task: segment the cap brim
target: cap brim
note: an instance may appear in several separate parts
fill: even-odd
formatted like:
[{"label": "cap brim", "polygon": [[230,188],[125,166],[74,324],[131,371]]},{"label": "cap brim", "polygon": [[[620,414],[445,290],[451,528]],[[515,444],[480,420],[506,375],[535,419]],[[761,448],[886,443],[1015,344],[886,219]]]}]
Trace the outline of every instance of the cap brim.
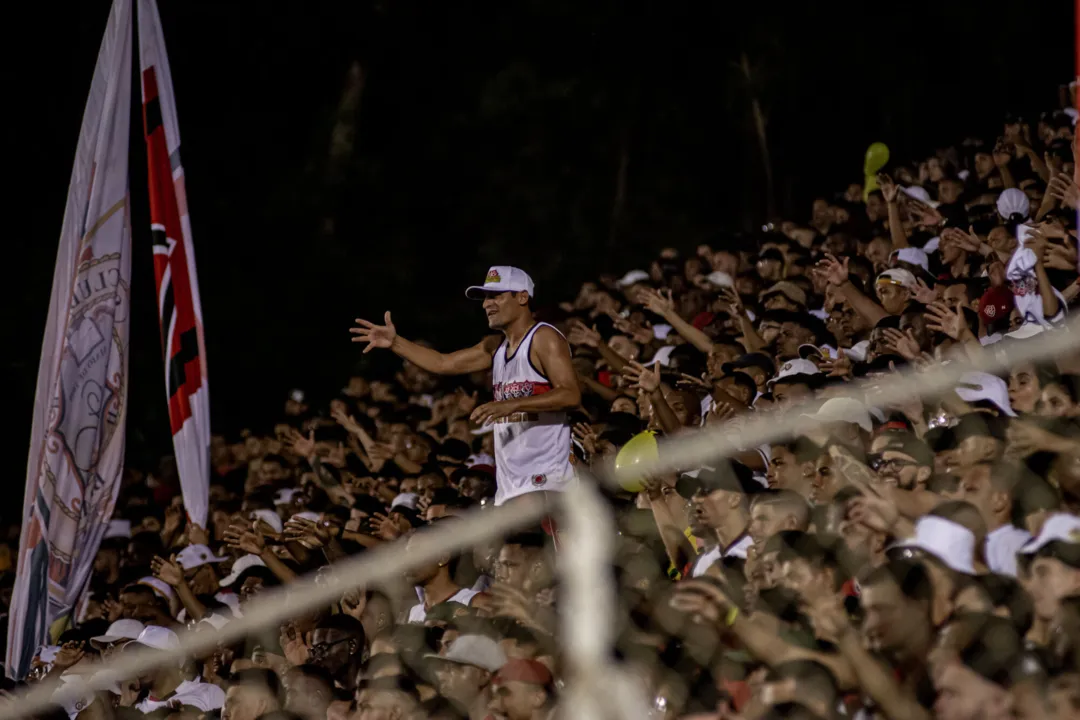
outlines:
[{"label": "cap brim", "polygon": [[129,638],[120,636],[102,635],[90,639],[91,645],[95,644],[108,645],[116,642],[125,640],[129,641],[133,641],[133,638]]},{"label": "cap brim", "polygon": [[704,483],[697,478],[687,475],[681,475],[676,481],[675,488],[677,493],[682,497],[686,499],[691,499],[698,490],[704,488]]},{"label": "cap brim", "polygon": [[471,286],[466,289],[465,294],[468,299],[483,299],[490,295],[497,295],[509,292],[528,292],[523,289],[518,290],[508,287],[497,285],[485,285],[481,286]]}]

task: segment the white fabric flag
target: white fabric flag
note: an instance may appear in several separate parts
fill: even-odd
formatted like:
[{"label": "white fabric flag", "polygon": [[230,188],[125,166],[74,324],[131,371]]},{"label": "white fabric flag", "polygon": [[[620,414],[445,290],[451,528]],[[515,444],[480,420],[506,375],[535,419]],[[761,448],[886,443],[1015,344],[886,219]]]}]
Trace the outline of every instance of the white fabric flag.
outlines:
[{"label": "white fabric flag", "polygon": [[111,517],[122,475],[127,404],[130,261],[130,231],[128,209],[128,158],[132,52],[131,0],[114,0],[97,60],[78,141],[61,232],[37,382],[17,570],[9,620],[6,666],[9,677],[24,678],[34,655],[56,621],[67,617],[88,581],[99,544]]},{"label": "white fabric flag", "polygon": [[154,249],[154,262],[165,365],[166,392],[178,471],[185,509],[190,521],[203,527],[207,525],[210,470],[210,422],[206,359],[202,315],[183,170],[180,158],[180,140],[171,75],[156,0],[138,0],[138,18],[144,127],[147,146],[151,227]]}]

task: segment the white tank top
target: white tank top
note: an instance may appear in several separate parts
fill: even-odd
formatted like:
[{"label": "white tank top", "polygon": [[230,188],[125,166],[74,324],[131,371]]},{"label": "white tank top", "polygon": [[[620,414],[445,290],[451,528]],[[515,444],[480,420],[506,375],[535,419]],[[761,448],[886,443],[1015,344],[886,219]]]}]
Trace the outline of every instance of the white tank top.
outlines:
[{"label": "white tank top", "polygon": [[[421,590],[417,587],[417,592],[420,597],[420,602],[411,608],[408,617],[408,623],[413,624],[424,624],[426,618],[427,610],[424,604]],[[457,602],[467,606],[470,605],[473,598],[480,593],[480,591],[463,588],[446,600],[445,602]]]},{"label": "white tank top", "polygon": [[[567,413],[561,412],[521,413],[497,420],[494,426],[494,439],[497,485],[495,504],[500,505],[508,499],[534,491],[547,490],[564,491],[574,479],[571,463],[571,434]],[[546,323],[537,323],[532,327],[512,354],[508,355],[508,343],[505,339],[493,355],[493,391],[495,401],[539,395],[552,389],[550,381],[534,367],[530,359],[531,345],[537,331],[542,327],[554,328]]]}]

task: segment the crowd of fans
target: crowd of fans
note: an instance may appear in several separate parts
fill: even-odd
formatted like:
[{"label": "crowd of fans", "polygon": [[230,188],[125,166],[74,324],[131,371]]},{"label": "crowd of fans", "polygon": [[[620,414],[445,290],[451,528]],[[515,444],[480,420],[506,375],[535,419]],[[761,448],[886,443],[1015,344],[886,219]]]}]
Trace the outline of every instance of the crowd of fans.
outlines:
[{"label": "crowd of fans", "polygon": [[[892,165],[868,194],[860,183],[814,202],[809,216],[685,251],[666,247],[649,266],[585,283],[571,301],[535,308],[570,344],[581,402],[569,416],[575,465],[602,473],[659,437],[694,432],[816,401],[812,431],[680,473],[631,479],[619,490],[604,488],[621,528],[610,578],[620,590],[616,666],[633,677],[643,711],[653,718],[1020,718],[1060,720],[1080,717],[1080,352],[1043,364],[1014,365],[1004,377],[971,371],[939,398],[881,405],[873,396],[894,372],[992,353],[1045,332],[1060,332],[1078,290],[1076,221],[1080,190],[1074,179],[1072,111],[1006,119],[999,138],[970,139],[910,165]],[[296,390],[286,402],[280,424],[212,443],[211,518],[206,529],[187,523],[170,461],[148,474],[129,469],[86,596],[69,627],[38,653],[28,684],[48,678],[77,683],[102,660],[134,647],[175,648],[182,628],[216,633],[265,591],[311,573],[335,584],[334,561],[386,543],[402,543],[424,526],[467,522],[495,504],[498,469],[493,425],[474,422],[493,385],[488,373],[439,378],[407,360],[392,377],[354,377],[325,405]],[[399,583],[342,590],[339,602],[245,641],[68,701],[51,714],[84,720],[151,715],[172,720],[221,715],[224,720],[357,720],[431,718],[538,720],[576,714],[563,697],[565,649],[558,640],[560,531],[549,523],[402,572]],[[858,379],[871,379],[862,401],[840,396]]]}]

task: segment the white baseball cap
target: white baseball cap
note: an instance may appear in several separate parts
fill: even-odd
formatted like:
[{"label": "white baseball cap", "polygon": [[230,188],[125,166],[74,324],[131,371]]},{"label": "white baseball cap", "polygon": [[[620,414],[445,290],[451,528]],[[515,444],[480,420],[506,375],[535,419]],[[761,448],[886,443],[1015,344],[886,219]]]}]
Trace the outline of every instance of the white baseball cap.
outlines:
[{"label": "white baseball cap", "polygon": [[873,428],[872,420],[866,406],[857,400],[843,397],[836,397],[825,401],[815,414],[804,414],[803,417],[807,417],[823,423],[833,423],[842,422],[859,425],[864,431],[871,432]]},{"label": "white baseball cap", "polygon": [[1009,219],[1010,215],[1016,213],[1021,215],[1026,218],[1029,214],[1030,210],[1030,201],[1024,191],[1014,188],[1008,188],[1001,193],[996,202],[996,208],[1000,216],[1005,219]]},{"label": "white baseball cap", "polygon": [[169,602],[170,607],[179,600],[178,599],[173,589],[161,579],[151,576],[147,576],[139,579],[136,583],[151,588],[155,594]]},{"label": "white baseball cap", "polygon": [[530,297],[534,297],[534,283],[530,276],[521,269],[509,266],[493,266],[489,268],[483,286],[470,286],[466,291],[466,296],[472,299],[482,299],[485,293],[499,293],[525,291]]},{"label": "white baseball cap", "polygon": [[657,324],[652,327],[654,338],[660,340],[665,340],[670,335],[673,330],[673,326],[666,324]]},{"label": "white baseball cap", "polygon": [[259,519],[265,521],[275,532],[279,533],[283,530],[283,525],[280,517],[275,511],[267,509],[258,509],[251,512],[252,519]]},{"label": "white baseball cap", "polygon": [[995,405],[1004,413],[1009,416],[1015,417],[1016,413],[1012,410],[1006,382],[1000,378],[991,374],[983,372],[965,372],[959,379],[955,392],[965,402],[989,401]]},{"label": "white baseball cap", "polygon": [[417,508],[419,497],[416,493],[407,492],[405,493],[400,493],[394,497],[390,505],[391,509],[398,506],[402,506],[414,510]]},{"label": "white baseball cap", "polygon": [[223,615],[215,613],[207,613],[199,622],[199,624],[205,623],[216,630],[219,630],[229,623],[229,619]]},{"label": "white baseball cap", "polygon": [[161,650],[172,650],[178,648],[180,644],[179,639],[175,632],[165,627],[154,625],[147,625],[133,642],[137,644],[143,645]]},{"label": "white baseball cap", "polygon": [[893,548],[915,548],[932,555],[952,570],[969,575],[975,574],[974,562],[975,536],[970,530],[958,523],[933,515],[919,517],[915,527],[915,537],[896,543]]},{"label": "white baseball cap", "polygon": [[667,368],[670,364],[670,358],[676,346],[666,345],[659,348],[656,352],[653,357],[648,363],[649,367],[658,363]]},{"label": "white baseball cap", "polygon": [[436,659],[446,662],[475,666],[493,673],[499,670],[507,661],[505,653],[496,641],[488,637],[474,634],[468,634],[460,636],[451,643],[445,655],[429,654],[424,657],[431,659]]},{"label": "white baseball cap", "polygon": [[1028,555],[1035,553],[1050,542],[1059,541],[1074,544],[1080,544],[1080,518],[1075,515],[1064,513],[1058,513],[1047,518],[1039,535],[1022,546],[1018,553]]},{"label": "white baseball cap", "polygon": [[815,375],[820,374],[820,370],[812,361],[800,358],[787,361],[780,367],[777,375],[768,381],[767,385],[770,389],[775,382],[783,378],[795,375]]},{"label": "white baseball cap", "polygon": [[232,585],[244,571],[252,567],[261,566],[265,567],[265,563],[259,556],[252,554],[247,554],[237,559],[234,563],[229,575],[219,581],[219,585],[226,587]]},{"label": "white baseball cap", "polygon": [[927,205],[936,208],[939,204],[931,199],[927,190],[920,186],[909,186],[907,187],[901,187],[901,191],[908,197],[914,199]]},{"label": "white baseball cap", "polygon": [[892,251],[889,258],[919,266],[925,271],[929,272],[929,268],[928,255],[922,249],[911,247],[897,249]]},{"label": "white baseball cap", "polygon": [[910,290],[915,290],[917,286],[914,275],[910,271],[900,268],[891,268],[880,273],[877,277],[876,284],[893,284],[900,285]]},{"label": "white baseball cap", "polygon": [[135,640],[145,628],[142,622],[132,619],[120,619],[111,624],[104,635],[98,636],[91,638],[90,642],[92,646],[100,649],[100,646],[108,645],[123,640]]},{"label": "white baseball cap", "polygon": [[640,269],[636,269],[628,272],[616,282],[621,289],[640,282],[648,282],[650,278],[649,274],[645,271]]},{"label": "white baseball cap", "polygon": [[300,488],[284,488],[277,491],[274,502],[275,505],[280,505],[291,504],[295,495],[304,491]]},{"label": "white baseball cap", "polygon": [[186,570],[196,568],[208,564],[225,562],[227,558],[215,556],[208,546],[200,544],[194,544],[186,547],[176,555],[177,561],[181,568]]},{"label": "white baseball cap", "polygon": [[705,279],[711,284],[718,287],[730,288],[734,288],[734,281],[730,274],[718,270],[712,272],[705,276]]}]

